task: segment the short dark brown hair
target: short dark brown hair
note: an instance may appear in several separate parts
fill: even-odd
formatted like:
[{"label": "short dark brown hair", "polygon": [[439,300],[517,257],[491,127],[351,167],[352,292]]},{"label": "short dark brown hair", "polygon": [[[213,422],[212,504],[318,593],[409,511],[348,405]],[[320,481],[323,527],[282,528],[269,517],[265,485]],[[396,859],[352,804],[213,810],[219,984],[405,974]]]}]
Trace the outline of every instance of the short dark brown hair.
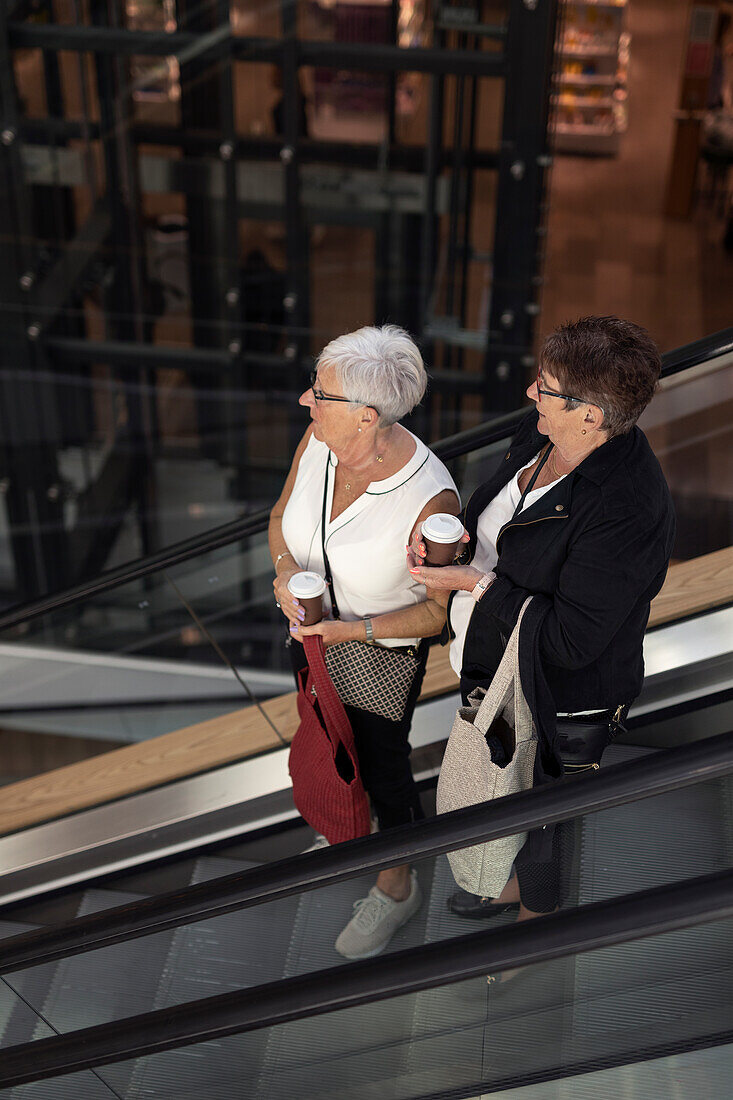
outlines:
[{"label": "short dark brown hair", "polygon": [[[629,432],[654,394],[662,367],[659,350],[647,331],[637,324],[611,316],[588,316],[562,325],[546,339],[540,351],[539,367],[553,374],[563,392],[577,395],[579,400],[599,405],[605,413],[602,427],[611,437]],[[577,406],[572,402],[566,402],[567,410]]]}]

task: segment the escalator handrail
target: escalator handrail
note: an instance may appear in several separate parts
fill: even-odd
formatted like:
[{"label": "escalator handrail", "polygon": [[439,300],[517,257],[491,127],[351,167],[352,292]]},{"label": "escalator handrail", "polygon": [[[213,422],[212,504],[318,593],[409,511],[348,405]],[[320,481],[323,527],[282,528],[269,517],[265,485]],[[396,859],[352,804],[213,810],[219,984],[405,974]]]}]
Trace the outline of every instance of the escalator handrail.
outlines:
[{"label": "escalator handrail", "polygon": [[395,998],[515,968],[557,959],[733,917],[733,869],[607,899],[495,929],[489,937],[483,931],[422,945],[374,959],[363,960],[213,996],[6,1048],[0,1061],[0,1089],[226,1037]]},{"label": "escalator handrail", "polygon": [[324,887],[353,877],[541,827],[657,795],[733,772],[733,741],[727,733],[700,741],[651,754],[641,759],[602,768],[592,781],[576,776],[530,790],[338,845],[263,865],[83,917],[0,941],[0,975],[92,950]]},{"label": "escalator handrail", "polygon": [[[99,574],[91,580],[10,609],[0,616],[0,632],[55,611],[62,609],[156,572],[262,532],[267,529],[270,514],[268,509],[247,515],[194,537],[172,544],[161,551]],[[529,410],[524,407],[437,442],[431,448],[437,456],[446,461],[507,438]],[[664,354],[662,375],[667,376],[697,366],[733,351],[733,327],[682,346]]]}]

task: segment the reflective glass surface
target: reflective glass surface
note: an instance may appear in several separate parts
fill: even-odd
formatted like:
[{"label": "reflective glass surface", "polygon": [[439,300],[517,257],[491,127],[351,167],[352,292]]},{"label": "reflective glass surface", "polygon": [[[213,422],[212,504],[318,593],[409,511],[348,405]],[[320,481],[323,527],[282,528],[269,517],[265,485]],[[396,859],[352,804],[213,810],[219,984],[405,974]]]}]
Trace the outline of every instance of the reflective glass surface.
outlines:
[{"label": "reflective glass surface", "polygon": [[[730,1027],[731,922],[721,922],[530,969],[502,987],[483,976],[461,985],[273,1029],[269,1087],[285,1091],[304,1072],[303,1095],[316,1097],[317,1074],[354,1073],[353,1087],[367,1088],[368,1072],[381,1074],[400,1097],[431,1095],[444,1088],[482,1081],[506,1087],[512,1078],[585,1066],[668,1042],[685,1042]],[[335,941],[375,881],[372,874],[19,972],[11,977],[32,993],[31,1004],[61,1032],[345,965]],[[565,825],[560,842],[561,909],[594,903],[729,868],[732,837],[724,822],[731,795],[731,780],[717,779],[586,816]],[[198,854],[180,867],[187,877],[178,880],[171,864],[156,877],[139,872],[79,891],[74,914],[81,916],[133,902],[149,893],[234,875],[306,848],[303,829],[291,835]],[[385,950],[389,954],[478,932],[487,935],[516,921],[516,909],[483,921],[467,920],[450,912],[446,903],[456,889],[447,856],[415,863],[423,901],[415,915],[398,930]],[[197,1056],[193,1049],[161,1057],[161,1066],[191,1065],[216,1087],[226,1054],[228,1040]],[[650,750],[631,746],[611,746],[603,763],[636,763]],[[231,1051],[254,1049],[261,1058],[263,1033],[232,1041]],[[516,1062],[534,1027],[538,1038]],[[436,1075],[432,1093],[428,1087],[430,1074]]]},{"label": "reflective glass surface", "polygon": [[690,559],[729,547],[733,539],[733,357],[725,356],[662,381],[659,391],[639,421],[661,463],[673,497],[678,525],[674,559]]},{"label": "reflective glass surface", "polygon": [[[603,1069],[607,1080],[620,1082],[630,1089],[658,1077],[659,1067],[645,1062],[676,1047],[680,1052],[722,1037],[731,1025],[731,921],[721,921],[528,967],[506,983],[487,985],[486,975],[418,993],[147,1057],[100,1070],[109,1081],[125,1082],[131,1096],[138,1091],[161,1098],[208,1096],[226,1100],[247,1082],[247,1096],[311,1100],[348,1095],[366,1100],[377,1093],[399,1100],[444,1096],[477,1097],[529,1084],[531,1100],[558,1095],[536,1083]],[[725,1051],[715,1049],[689,1057],[704,1079],[708,1068],[716,1081],[730,1063]],[[561,1096],[588,1097],[578,1084],[574,1090]],[[24,1096],[49,1096],[28,1086]],[[687,1097],[695,1094],[675,1089],[673,1094]]]}]

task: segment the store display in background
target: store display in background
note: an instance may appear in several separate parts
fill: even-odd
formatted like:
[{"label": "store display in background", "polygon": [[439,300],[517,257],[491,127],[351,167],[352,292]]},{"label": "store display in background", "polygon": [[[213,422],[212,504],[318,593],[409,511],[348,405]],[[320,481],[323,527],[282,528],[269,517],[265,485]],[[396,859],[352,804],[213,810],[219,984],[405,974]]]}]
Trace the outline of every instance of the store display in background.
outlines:
[{"label": "store display in background", "polygon": [[627,78],[630,38],[624,28],[627,0],[564,0],[563,36],[559,45],[560,63],[557,79],[555,131],[555,147],[558,152],[612,154],[618,152],[620,136],[627,128]]},{"label": "store display in background", "polygon": [[716,32],[721,8],[716,4],[691,3],[686,52],[679,97],[679,108],[675,116],[675,135],[668,179],[665,213],[672,217],[688,218],[692,210],[697,179],[703,120],[708,101],[710,81],[713,65]]},{"label": "store display in background", "polygon": [[[390,85],[388,78],[380,73],[318,68],[314,71],[313,136],[325,140],[345,140],[382,141],[386,134]],[[393,27],[393,12],[391,0],[317,0],[322,15],[330,19],[333,39],[339,42],[365,44],[389,44],[395,41],[403,48],[426,44],[425,13],[425,0],[400,0],[397,13],[397,27]],[[414,111],[419,83],[415,78],[416,74],[406,72],[397,75],[395,91],[395,105],[397,115],[409,115]]]}]

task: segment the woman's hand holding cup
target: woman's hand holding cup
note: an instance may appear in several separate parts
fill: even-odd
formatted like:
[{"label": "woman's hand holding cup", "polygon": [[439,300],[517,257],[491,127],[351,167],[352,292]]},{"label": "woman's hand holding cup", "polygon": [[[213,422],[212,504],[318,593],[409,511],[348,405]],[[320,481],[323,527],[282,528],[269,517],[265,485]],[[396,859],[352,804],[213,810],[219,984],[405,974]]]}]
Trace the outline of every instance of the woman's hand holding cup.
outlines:
[{"label": "woman's hand holding cup", "polygon": [[277,573],[273,581],[275,600],[285,618],[292,622],[302,621],[304,611],[296,597],[292,595],[288,588],[288,581],[296,574],[302,572],[301,568],[296,564],[286,566]]},{"label": "woman's hand holding cup", "polygon": [[[326,587],[325,581],[322,576],[311,571],[297,570],[290,575],[287,584],[288,607],[294,608],[294,614],[288,616],[292,633],[297,633],[298,626],[318,624],[321,620],[323,615],[322,602]],[[281,607],[285,611],[285,604]]]},{"label": "woman's hand holding cup", "polygon": [[[450,541],[444,545],[446,553],[441,555],[447,559],[443,565],[425,563],[430,551],[436,547],[426,540],[422,523],[415,527],[410,544],[406,547],[408,567],[417,580],[430,586],[441,588],[453,588],[452,584],[447,583],[453,578],[446,576],[440,581],[439,574],[445,573],[446,569],[452,570],[448,563],[453,560],[470,538],[468,533],[453,516],[442,514],[436,517],[431,516],[425,521],[430,527],[430,520],[438,519],[438,530],[442,525],[448,532],[448,527],[454,523],[459,525],[448,533]],[[462,533],[457,535],[459,528]]]}]

